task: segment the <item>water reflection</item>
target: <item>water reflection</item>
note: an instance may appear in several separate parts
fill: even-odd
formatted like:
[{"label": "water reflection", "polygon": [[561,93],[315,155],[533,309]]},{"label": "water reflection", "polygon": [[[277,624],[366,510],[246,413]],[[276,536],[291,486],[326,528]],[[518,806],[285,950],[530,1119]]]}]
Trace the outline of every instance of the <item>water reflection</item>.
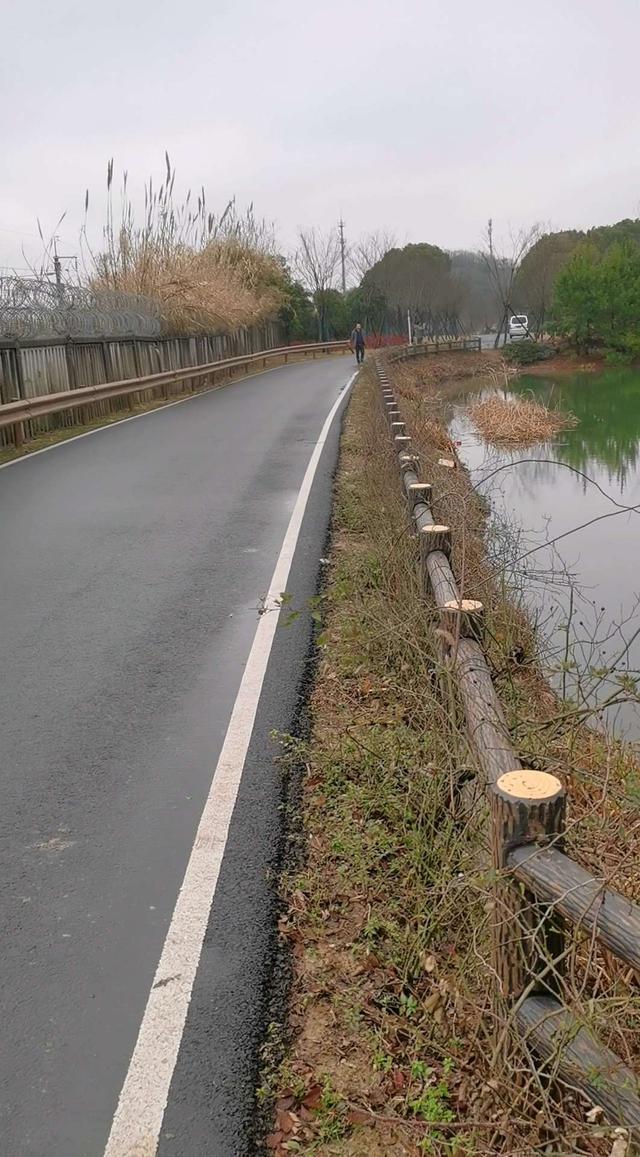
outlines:
[{"label": "water reflection", "polygon": [[559,379],[542,379],[524,376],[513,383],[513,392],[520,395],[530,393],[547,404],[573,412],[579,419],[579,425],[562,435],[562,447],[556,447],[554,456],[590,475],[595,468],[605,469],[608,482],[617,484],[622,495],[631,475],[636,472],[638,465],[640,433],[640,377],[638,370],[625,367],[597,373],[582,373]]},{"label": "water reflection", "polygon": [[[513,395],[531,394],[550,405],[572,410],[579,419],[579,426],[561,434],[557,441],[522,451],[495,451],[478,437],[459,404],[453,411],[452,432],[461,442],[461,454],[480,490],[490,498],[497,546],[515,584],[522,590],[546,640],[548,658],[566,692],[602,702],[623,677],[640,675],[640,616],[637,609],[640,586],[640,512],[619,509],[640,505],[640,372],[626,368],[556,379],[521,377],[508,386]],[[640,739],[640,712],[634,703],[609,713],[608,722],[631,738]],[[582,671],[579,687],[572,662]],[[603,669],[616,667],[604,678]]]}]

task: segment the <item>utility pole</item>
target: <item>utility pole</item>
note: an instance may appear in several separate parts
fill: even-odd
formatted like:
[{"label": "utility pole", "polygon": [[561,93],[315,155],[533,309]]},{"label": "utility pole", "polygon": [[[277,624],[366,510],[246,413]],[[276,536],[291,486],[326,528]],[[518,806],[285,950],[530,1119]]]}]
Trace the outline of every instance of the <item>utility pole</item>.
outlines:
[{"label": "utility pole", "polygon": [[53,260],[54,264],[54,272],[58,293],[59,300],[62,300],[63,294],[61,260],[57,251],[57,242],[58,238],[54,236],[53,243],[54,241],[54,256]]},{"label": "utility pole", "polygon": [[59,255],[57,249],[58,236],[53,237],[54,254],[53,259],[54,273],[58,297],[61,304],[64,302],[64,289],[62,273],[62,260],[77,261],[74,255]]},{"label": "utility pole", "polygon": [[346,267],[345,248],[344,225],[343,219],[341,217],[339,224],[340,239],[341,261],[342,294],[346,296]]}]

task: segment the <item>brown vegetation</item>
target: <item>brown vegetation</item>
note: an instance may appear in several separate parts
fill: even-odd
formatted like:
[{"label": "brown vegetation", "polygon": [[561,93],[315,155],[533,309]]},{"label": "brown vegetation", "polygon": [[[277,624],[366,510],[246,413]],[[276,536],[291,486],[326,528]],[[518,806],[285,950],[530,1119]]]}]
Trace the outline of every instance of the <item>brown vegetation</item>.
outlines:
[{"label": "brown vegetation", "polygon": [[114,290],[143,296],[159,307],[164,331],[179,333],[225,330],[258,323],[276,314],[284,299],[284,269],[275,251],[271,228],[254,217],[252,209],[240,214],[232,200],[219,217],[208,210],[203,189],[193,201],[190,192],[182,203],[175,203],[173,193],[175,175],[168,158],[165,182],[155,189],[151,180],[145,187],[145,215],[141,223],[137,221],[124,176],[118,220],[113,206],[113,162],[109,162],[107,180],[109,202],[102,251],[91,256],[90,286],[97,291]]},{"label": "brown vegetation", "polygon": [[[452,689],[439,667],[435,615],[422,596],[416,572],[416,556],[373,372],[362,373],[346,420],[338,479],[330,576],[323,598],[325,616],[319,672],[312,698],[313,732],[310,744],[285,743],[285,761],[305,768],[303,808],[307,853],[287,878],[280,937],[290,946],[294,964],[290,1041],[279,1061],[280,1031],[273,1025],[260,1092],[277,1106],[267,1149],[283,1157],[291,1151],[369,1157],[564,1154],[611,1154],[612,1133],[574,1092],[541,1085],[513,1037],[507,1062],[499,1061],[496,1039],[509,1023],[496,1023],[490,952],[492,883],[479,815],[462,820],[451,799],[473,758]],[[561,774],[570,792],[571,822],[568,840],[572,855],[628,895],[638,895],[636,863],[639,829],[633,800],[639,781],[636,766],[624,746],[585,726],[582,714],[551,692],[535,663],[535,638],[501,573],[491,570],[484,549],[485,514],[465,472],[437,466],[446,430],[432,438],[441,405],[433,384],[442,385],[441,363],[427,359],[391,370],[402,413],[416,445],[436,496],[434,515],[452,525],[453,563],[464,595],[481,599],[487,611],[488,656],[517,750],[527,765]],[[576,933],[568,965],[564,1002],[596,1024],[600,1037],[631,1063],[640,1056],[640,1012],[635,979],[605,952]],[[477,373],[473,357],[457,359],[456,375]]]},{"label": "brown vegetation", "polygon": [[578,420],[573,414],[548,408],[544,404],[528,399],[508,399],[495,395],[467,406],[467,413],[486,441],[496,445],[525,446],[548,440],[560,432],[576,425]]}]

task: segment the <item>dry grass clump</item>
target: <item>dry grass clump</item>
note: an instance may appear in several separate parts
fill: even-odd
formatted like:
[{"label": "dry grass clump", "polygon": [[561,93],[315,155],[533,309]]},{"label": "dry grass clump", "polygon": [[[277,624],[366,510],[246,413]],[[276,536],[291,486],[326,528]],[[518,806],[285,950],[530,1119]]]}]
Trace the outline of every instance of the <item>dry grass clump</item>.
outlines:
[{"label": "dry grass clump", "polygon": [[254,217],[252,206],[241,214],[232,200],[219,217],[207,209],[204,188],[193,201],[190,191],[182,203],[174,201],[175,173],[167,157],[167,176],[158,188],[150,179],[145,188],[143,220],[138,222],[124,176],[118,215],[113,208],[113,160],[107,170],[108,206],[101,253],[91,254],[90,287],[97,291],[118,291],[141,295],[158,304],[165,332],[187,332],[229,329],[258,323],[276,314],[284,299],[284,270],[276,251],[272,229]]},{"label": "dry grass clump", "polygon": [[[95,289],[115,288],[128,293],[141,294],[158,304],[165,332],[185,333],[234,329],[244,325],[256,324],[276,313],[284,298],[276,285],[265,285],[258,276],[253,285],[248,283],[243,268],[249,255],[231,243],[211,243],[200,252],[177,246],[170,251],[152,242],[146,242],[120,263],[115,275],[106,267],[91,281]],[[264,258],[265,269],[262,274],[269,273],[269,260]]]},{"label": "dry grass clump", "polygon": [[563,430],[574,427],[578,421],[574,414],[550,409],[540,402],[527,399],[506,399],[496,395],[472,404],[467,409],[467,413],[486,441],[496,445],[506,445],[525,446],[550,439]]}]

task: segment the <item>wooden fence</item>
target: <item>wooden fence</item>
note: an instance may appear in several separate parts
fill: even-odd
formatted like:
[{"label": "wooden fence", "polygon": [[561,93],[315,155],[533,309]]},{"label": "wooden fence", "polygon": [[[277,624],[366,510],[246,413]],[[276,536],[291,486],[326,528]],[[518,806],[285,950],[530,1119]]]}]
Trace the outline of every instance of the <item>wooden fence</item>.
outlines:
[{"label": "wooden fence", "polygon": [[470,352],[474,351],[479,352],[482,348],[482,337],[466,337],[462,338],[436,337],[436,338],[423,341],[395,350],[389,357],[389,361],[407,360],[417,356],[426,355],[430,353],[436,354],[442,352],[466,351]]},{"label": "wooden fence", "polygon": [[[610,1050],[601,1044],[578,1016],[563,1005],[560,995],[570,925],[582,929],[635,971],[640,972],[640,907],[612,890],[566,855],[563,848],[566,790],[557,776],[522,767],[515,751],[483,650],[483,610],[481,602],[462,596],[450,564],[451,530],[432,516],[433,483],[420,477],[420,466],[388,376],[387,363],[415,355],[409,350],[375,361],[385,410],[413,527],[419,541],[423,586],[440,613],[446,662],[455,675],[470,740],[489,803],[492,864],[496,877],[493,929],[493,955],[497,1007],[511,1015],[515,1027],[540,1066],[599,1105],[611,1121],[628,1128],[636,1141],[640,1140],[640,1092],[636,1075]],[[453,470],[459,465],[454,457],[440,458],[440,467]]]},{"label": "wooden fence", "polygon": [[18,449],[40,432],[44,421],[65,419],[71,425],[84,424],[103,413],[105,407],[127,407],[132,410],[136,402],[153,403],[161,390],[163,401],[176,394],[214,387],[237,372],[246,373],[252,368],[265,369],[267,364],[286,363],[290,360],[347,351],[349,344],[345,341],[281,347],[213,362],[160,373],[89,386],[17,400],[0,406],[0,434],[5,433],[10,445]]},{"label": "wooden fence", "polygon": [[[116,339],[46,339],[28,342],[0,340],[0,404],[97,385],[171,371],[260,352],[278,346],[282,341],[281,327],[275,322],[268,322],[261,326],[240,329],[231,333],[155,338],[136,337]],[[38,431],[50,429],[71,420],[56,415],[41,419]],[[118,401],[103,401],[97,413],[105,415],[119,406]],[[11,444],[11,434],[0,431],[0,446]]]}]

